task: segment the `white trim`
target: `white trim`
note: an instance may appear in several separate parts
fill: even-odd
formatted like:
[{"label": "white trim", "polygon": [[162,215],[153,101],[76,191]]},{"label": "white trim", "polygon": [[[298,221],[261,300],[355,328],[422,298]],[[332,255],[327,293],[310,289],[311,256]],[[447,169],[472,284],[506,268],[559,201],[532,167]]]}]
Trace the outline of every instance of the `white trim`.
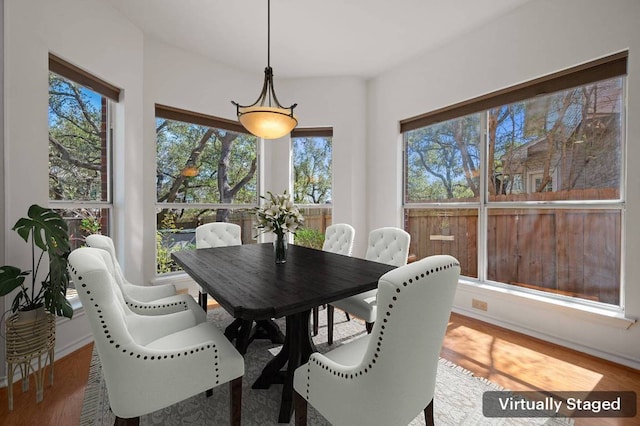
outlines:
[{"label": "white trim", "polygon": [[511,303],[536,304],[541,308],[563,312],[575,317],[577,315],[587,321],[596,322],[621,329],[627,329],[637,322],[637,319],[626,317],[623,310],[616,307],[599,306],[589,306],[585,304],[572,301],[567,298],[560,299],[552,298],[547,295],[542,294],[540,295],[522,291],[516,288],[505,288],[490,284],[476,283],[472,281],[460,280],[460,288],[469,293],[486,296],[487,292],[491,292],[491,296]]}]

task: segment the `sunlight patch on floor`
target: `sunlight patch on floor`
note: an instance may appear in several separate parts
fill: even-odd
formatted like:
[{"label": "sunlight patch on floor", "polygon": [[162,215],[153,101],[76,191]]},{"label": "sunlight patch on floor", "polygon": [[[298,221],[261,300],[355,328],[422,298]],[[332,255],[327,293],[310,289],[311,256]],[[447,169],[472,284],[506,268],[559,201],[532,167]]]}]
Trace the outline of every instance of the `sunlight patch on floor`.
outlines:
[{"label": "sunlight patch on floor", "polygon": [[[538,340],[532,347],[516,344],[465,326],[458,325],[450,328],[443,346],[444,351],[450,351],[458,353],[462,358],[458,363],[465,368],[482,371],[480,375],[506,388],[513,390],[588,391],[595,389],[603,375],[573,364],[570,360],[565,360],[555,357],[550,353],[541,353]],[[522,377],[527,377],[527,382],[522,381]],[[570,385],[567,385],[568,377]]]}]

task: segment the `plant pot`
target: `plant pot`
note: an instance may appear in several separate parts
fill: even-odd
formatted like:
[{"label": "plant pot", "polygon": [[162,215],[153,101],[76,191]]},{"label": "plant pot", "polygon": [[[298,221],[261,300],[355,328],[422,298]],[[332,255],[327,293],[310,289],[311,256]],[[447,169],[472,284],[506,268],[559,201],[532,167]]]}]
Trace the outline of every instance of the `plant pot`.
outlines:
[{"label": "plant pot", "polygon": [[34,309],[28,310],[19,310],[16,314],[16,318],[15,322],[19,324],[25,324],[23,323],[33,322],[37,320],[45,317],[47,313],[43,305],[39,307]]}]

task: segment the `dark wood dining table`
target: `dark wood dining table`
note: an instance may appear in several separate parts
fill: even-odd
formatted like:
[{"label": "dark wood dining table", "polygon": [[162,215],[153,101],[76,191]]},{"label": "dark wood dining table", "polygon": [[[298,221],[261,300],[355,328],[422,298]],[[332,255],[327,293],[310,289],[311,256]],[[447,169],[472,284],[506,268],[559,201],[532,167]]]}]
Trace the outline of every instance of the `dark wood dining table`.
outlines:
[{"label": "dark wood dining table", "polygon": [[[253,385],[253,389],[265,389],[276,383],[282,383],[283,387],[280,410],[278,419],[279,423],[289,423],[293,410],[293,377],[295,369],[306,362],[311,354],[316,351],[310,332],[310,312],[315,307],[376,288],[379,277],[395,268],[389,265],[290,244],[285,264],[275,264],[272,244],[264,243],[225,247],[177,251],[171,257],[211,296],[233,317],[250,324],[254,321],[269,321],[274,318],[286,317],[286,328],[283,346],[278,354],[264,368],[260,376]],[[236,339],[236,345],[243,354],[246,349],[246,336]]]}]

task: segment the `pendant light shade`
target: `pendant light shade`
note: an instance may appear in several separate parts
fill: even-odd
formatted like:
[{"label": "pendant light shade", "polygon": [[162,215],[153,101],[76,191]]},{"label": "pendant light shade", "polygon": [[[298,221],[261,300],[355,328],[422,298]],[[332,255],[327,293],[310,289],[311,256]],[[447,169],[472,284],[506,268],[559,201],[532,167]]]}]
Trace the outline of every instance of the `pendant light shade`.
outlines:
[{"label": "pendant light shade", "polygon": [[266,139],[277,139],[289,133],[295,128],[298,123],[297,119],[294,115],[293,110],[298,104],[294,104],[289,107],[282,107],[277,98],[273,86],[273,71],[270,65],[270,0],[268,0],[268,40],[267,65],[262,90],[256,102],[250,105],[241,105],[234,101],[231,102],[236,106],[238,119],[243,126],[253,135]]},{"label": "pendant light shade", "polygon": [[240,122],[250,133],[255,135],[264,139],[276,139],[290,133],[297,126],[297,120],[293,114],[287,109],[275,107],[259,106],[251,106],[247,107],[240,107],[238,111],[238,117]]},{"label": "pendant light shade", "polygon": [[198,168],[194,166],[187,165],[186,167],[182,169],[181,174],[182,176],[187,177],[193,177],[198,176],[199,172]]}]

